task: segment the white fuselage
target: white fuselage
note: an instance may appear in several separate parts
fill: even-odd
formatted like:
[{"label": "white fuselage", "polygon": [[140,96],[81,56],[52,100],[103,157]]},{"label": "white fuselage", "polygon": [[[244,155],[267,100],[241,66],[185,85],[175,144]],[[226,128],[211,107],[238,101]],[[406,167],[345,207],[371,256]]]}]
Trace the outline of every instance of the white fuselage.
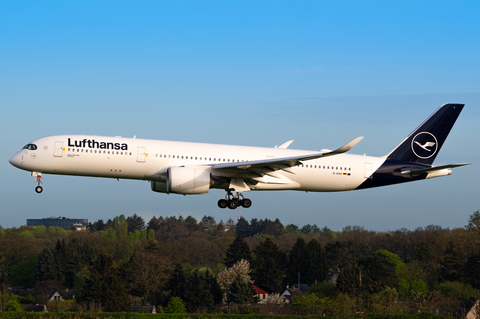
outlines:
[{"label": "white fuselage", "polygon": [[[163,182],[157,173],[169,167],[188,166],[201,166],[213,171],[216,164],[236,162],[243,162],[318,153],[317,151],[310,151],[287,149],[181,142],[115,137],[75,135],[61,135],[39,138],[30,143],[36,145],[36,150],[23,149],[17,152],[10,160],[13,165],[24,170],[46,174],[86,176],[157,181]],[[250,190],[296,190],[321,192],[354,190],[367,179],[385,162],[385,158],[345,154],[341,154],[328,157],[304,161],[302,165],[292,167],[290,172],[278,170],[275,177],[264,175],[261,182],[251,186]]]}]

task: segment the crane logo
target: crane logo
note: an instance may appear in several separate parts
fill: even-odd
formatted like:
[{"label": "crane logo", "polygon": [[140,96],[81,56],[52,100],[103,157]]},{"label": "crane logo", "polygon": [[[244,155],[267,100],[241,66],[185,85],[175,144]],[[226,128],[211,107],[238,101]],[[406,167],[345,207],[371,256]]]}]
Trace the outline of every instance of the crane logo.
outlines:
[{"label": "crane logo", "polygon": [[421,132],[416,135],[412,140],[411,147],[414,154],[418,157],[422,159],[427,159],[435,155],[438,149],[438,142],[435,136],[428,132]]}]

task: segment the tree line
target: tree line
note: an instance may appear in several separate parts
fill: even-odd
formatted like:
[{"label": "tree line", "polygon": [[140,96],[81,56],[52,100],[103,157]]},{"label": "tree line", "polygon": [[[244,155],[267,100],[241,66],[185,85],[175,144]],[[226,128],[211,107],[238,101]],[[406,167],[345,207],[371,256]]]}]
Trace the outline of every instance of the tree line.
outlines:
[{"label": "tree line", "polygon": [[[10,286],[34,286],[34,293],[18,297],[22,303],[46,303],[51,290],[68,288],[75,293],[75,309],[88,309],[96,311],[128,311],[131,304],[154,304],[166,310],[169,302],[180,301],[188,312],[212,312],[226,300],[233,302],[254,302],[252,283],[273,295],[299,283],[311,285],[310,291],[304,296],[316,296],[318,303],[324,305],[348,296],[349,300],[371,300],[387,294],[401,300],[417,300],[420,295],[426,300],[433,295],[460,301],[479,295],[480,283],[480,214],[477,210],[471,215],[465,227],[452,229],[432,225],[411,230],[403,229],[387,232],[374,232],[358,226],[349,226],[337,232],[310,224],[300,228],[292,224],[284,226],[279,220],[258,219],[218,222],[209,215],[198,221],[193,217],[171,216],[154,217],[147,223],[138,215],[126,217],[122,215],[106,221],[99,220],[89,225],[86,231],[64,230],[60,228],[39,226],[0,229],[0,295],[6,295]],[[1,308],[5,309],[5,299],[0,298]]]}]

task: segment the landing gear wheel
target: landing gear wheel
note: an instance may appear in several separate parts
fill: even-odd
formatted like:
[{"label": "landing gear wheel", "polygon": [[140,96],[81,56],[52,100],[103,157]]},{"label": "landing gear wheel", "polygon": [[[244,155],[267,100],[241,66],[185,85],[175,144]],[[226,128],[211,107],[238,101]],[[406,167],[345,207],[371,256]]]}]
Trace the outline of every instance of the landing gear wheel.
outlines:
[{"label": "landing gear wheel", "polygon": [[239,202],[235,199],[228,201],[228,208],[231,209],[235,209],[237,208],[239,203],[237,203]]},{"label": "landing gear wheel", "polygon": [[252,203],[252,201],[250,199],[246,198],[244,198],[241,202],[241,206],[245,208],[247,208],[251,207]]},{"label": "landing gear wheel", "polygon": [[35,187],[36,194],[37,193],[42,193],[43,189],[43,187],[42,186],[39,186]]},{"label": "landing gear wheel", "polygon": [[224,199],[220,199],[217,204],[219,208],[222,208],[223,209],[227,207],[228,205],[228,201]]},{"label": "landing gear wheel", "polygon": [[232,190],[226,190],[227,194],[226,193],[225,199],[220,199],[217,203],[218,207],[220,208],[224,208],[228,207],[230,209],[235,209],[240,206],[246,208],[247,208],[251,207],[252,203],[253,202],[249,199],[245,198],[244,197],[241,192],[235,192],[235,194],[232,194]]}]

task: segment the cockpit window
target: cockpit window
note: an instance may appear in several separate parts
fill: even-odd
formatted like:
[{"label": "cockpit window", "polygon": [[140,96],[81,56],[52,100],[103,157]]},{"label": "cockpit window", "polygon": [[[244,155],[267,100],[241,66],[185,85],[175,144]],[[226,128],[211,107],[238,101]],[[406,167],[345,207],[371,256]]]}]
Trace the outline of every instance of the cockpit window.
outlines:
[{"label": "cockpit window", "polygon": [[34,144],[28,144],[24,146],[23,149],[34,150],[38,149],[36,148],[38,147]]}]

